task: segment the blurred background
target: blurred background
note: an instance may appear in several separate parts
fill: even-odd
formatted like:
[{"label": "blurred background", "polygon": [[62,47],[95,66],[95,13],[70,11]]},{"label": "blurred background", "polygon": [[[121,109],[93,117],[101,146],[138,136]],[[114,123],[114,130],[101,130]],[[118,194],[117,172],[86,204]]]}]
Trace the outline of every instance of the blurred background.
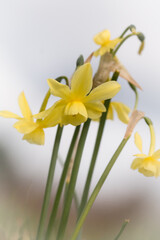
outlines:
[{"label": "blurred background", "polygon": [[[137,27],[137,31],[143,32],[146,38],[145,49],[140,57],[137,53],[140,44],[136,37],[130,38],[121,48],[117,55],[120,60],[128,70],[132,76],[142,87],[138,109],[143,111],[153,120],[156,132],[156,148],[159,149],[160,135],[160,125],[159,90],[160,86],[159,57],[160,53],[159,42],[160,17],[159,12],[160,5],[159,0],[136,0],[132,1],[122,0],[83,0],[79,1],[71,0],[13,0],[0,0],[0,96],[0,110],[9,110],[20,115],[17,99],[20,93],[24,90],[33,113],[37,112],[48,88],[46,80],[50,78],[55,78],[61,75],[71,76],[75,68],[75,62],[79,55],[83,54],[85,58],[97,47],[93,41],[93,36],[104,29],[110,29],[112,39],[120,35],[128,25],[133,24]],[[39,216],[56,128],[46,130],[46,137],[45,146],[35,146],[21,140],[22,136],[12,127],[14,120],[0,118],[0,239],[5,240],[33,239]],[[134,154],[138,153],[132,137],[120,156],[102,189],[86,221],[84,232],[84,239],[114,239],[125,219],[131,220],[121,238],[127,240],[158,240],[160,235],[159,223],[160,219],[160,210],[159,206],[160,198],[160,183],[159,179],[145,177],[137,172],[130,169]],[[119,144],[127,127],[115,117],[115,121],[107,122],[92,184],[93,189],[107,163]],[[98,124],[94,122],[91,127],[82,159],[80,172],[78,178],[77,187],[80,197],[91,155],[91,147],[94,143]],[[114,98],[132,107],[134,103],[134,95],[123,78],[118,81],[122,86],[122,91]],[[67,125],[64,132],[60,152],[61,159],[65,159],[73,127]],[[148,153],[150,137],[147,127],[142,120],[136,128],[144,140],[143,152]],[[56,190],[56,185],[61,168],[57,165],[52,197]],[[96,72],[99,59],[94,59],[92,63],[93,71]],[[71,217],[70,225],[74,224]]]}]

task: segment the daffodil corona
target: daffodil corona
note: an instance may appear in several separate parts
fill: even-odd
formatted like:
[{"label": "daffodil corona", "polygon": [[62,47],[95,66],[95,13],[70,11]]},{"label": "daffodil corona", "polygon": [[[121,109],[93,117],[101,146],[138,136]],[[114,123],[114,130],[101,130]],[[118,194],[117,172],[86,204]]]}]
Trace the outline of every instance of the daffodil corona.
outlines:
[{"label": "daffodil corona", "polygon": [[148,177],[154,176],[156,177],[160,176],[160,162],[157,160],[160,159],[160,149],[156,151],[155,150],[155,137],[154,130],[152,125],[150,125],[151,141],[149,153],[148,155],[142,153],[142,140],[140,136],[136,131],[135,136],[135,143],[137,147],[141,153],[135,155],[136,157],[133,161],[131,168],[135,170],[136,169],[138,169],[139,172]]},{"label": "daffodil corona", "polygon": [[102,56],[103,55],[107,52],[108,52],[112,49],[114,49],[117,44],[121,42],[122,39],[120,38],[116,38],[112,40],[110,40],[110,35],[111,37],[109,30],[105,30],[101,32],[96,35],[95,34],[94,41],[95,43],[101,46],[98,50],[94,52],[94,56],[98,56],[98,55]]},{"label": "daffodil corona", "polygon": [[101,102],[104,100],[109,99],[116,95],[120,89],[120,84],[114,81],[107,82],[103,84],[99,85],[99,86],[92,90],[92,86],[93,82],[92,77],[92,69],[90,63],[86,63],[78,68],[73,75],[71,82],[71,87],[65,85],[60,83],[53,79],[48,79],[48,84],[50,88],[52,94],[60,98],[51,108],[41,113],[36,115],[37,118],[52,118],[53,112],[56,109],[59,113],[61,119],[60,124],[63,125],[71,124],[76,126],[86,121],[88,118],[93,119],[97,119],[101,116],[102,112],[106,111],[104,104]]}]

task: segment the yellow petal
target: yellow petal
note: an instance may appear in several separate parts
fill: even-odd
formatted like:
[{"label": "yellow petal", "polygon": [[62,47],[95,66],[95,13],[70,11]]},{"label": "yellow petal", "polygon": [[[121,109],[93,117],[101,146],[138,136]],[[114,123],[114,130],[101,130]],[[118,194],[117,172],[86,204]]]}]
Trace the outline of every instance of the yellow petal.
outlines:
[{"label": "yellow petal", "polygon": [[114,49],[116,45],[122,41],[122,39],[121,38],[118,38],[114,39],[108,42],[110,43],[107,44],[108,48],[113,49]]},{"label": "yellow petal", "polygon": [[21,112],[24,117],[24,118],[29,119],[33,118],[32,117],[32,113],[29,106],[24,93],[23,91],[19,96],[18,101]]},{"label": "yellow petal", "polygon": [[141,153],[142,154],[134,154],[133,156],[139,157],[140,158],[144,158],[149,157],[145,154]]},{"label": "yellow petal", "polygon": [[106,109],[103,103],[101,102],[94,102],[92,103],[86,103],[85,105],[87,110],[88,116],[90,119],[96,120],[101,117],[103,111],[104,113],[106,110]]},{"label": "yellow petal", "polygon": [[18,116],[19,115],[13,113],[9,111],[0,111],[0,116],[2,117],[9,118],[18,119],[22,119],[22,118]]},{"label": "yellow petal", "polygon": [[63,104],[62,106],[58,107],[53,109],[52,112],[49,113],[48,116],[45,117],[44,120],[43,120],[40,122],[39,123],[41,127],[46,128],[56,126],[57,124],[61,124],[61,120],[63,116],[64,108]]},{"label": "yellow petal", "polygon": [[92,87],[92,70],[91,65],[90,63],[86,63],[78,68],[73,75],[72,79],[71,80],[71,90],[72,94],[77,98],[77,101],[79,96],[80,98],[87,95],[90,91]]},{"label": "yellow petal", "polygon": [[70,95],[70,88],[66,85],[62,84],[57,81],[53,79],[48,79],[47,81],[50,88],[51,92],[54,96],[60,97],[60,98],[65,99],[69,96],[67,95]]},{"label": "yellow petal", "polygon": [[110,103],[108,110],[107,117],[107,119],[113,120],[114,119],[113,112],[112,104]]},{"label": "yellow petal", "polygon": [[96,57],[100,55],[100,48],[94,52],[94,56]]},{"label": "yellow petal", "polygon": [[154,176],[155,169],[154,168],[154,172],[150,170],[148,170],[144,168],[140,168],[137,170],[145,176],[148,177],[150,177]]},{"label": "yellow petal", "polygon": [[71,124],[75,126],[81,125],[80,124],[85,122],[87,119],[87,118],[80,114],[76,114],[78,115],[63,115],[61,124],[64,125],[65,125]]},{"label": "yellow petal", "polygon": [[13,127],[14,127],[16,128],[18,132],[25,134],[29,133],[36,129],[37,128],[37,124],[32,121],[28,121],[24,119],[23,119],[21,120],[20,120],[13,125]]},{"label": "yellow petal", "polygon": [[66,106],[64,111],[64,115],[74,115],[72,116],[79,114],[85,117],[86,118],[88,117],[87,112],[85,106],[82,102],[78,102],[74,101],[75,102],[69,102]]},{"label": "yellow petal", "polygon": [[37,119],[41,119],[45,118],[50,115],[51,115],[55,108],[59,107],[64,106],[66,105],[66,101],[65,101],[61,99],[61,100],[58,101],[54,103],[54,105],[50,107],[50,108],[46,110],[33,115],[34,118]]},{"label": "yellow petal", "polygon": [[99,55],[102,56],[107,52],[109,52],[111,48],[107,45],[108,46],[102,46],[99,50]]},{"label": "yellow petal", "polygon": [[101,101],[96,101],[98,102],[89,102],[85,103],[85,106],[88,110],[88,108],[92,108],[92,109],[97,111],[104,112],[106,111],[106,109],[104,105]]},{"label": "yellow petal", "polygon": [[123,123],[128,124],[129,120],[129,116],[128,115],[130,111],[131,111],[129,107],[128,108],[125,104],[118,102],[111,102],[112,105],[115,109],[117,113],[118,117]]},{"label": "yellow petal", "polygon": [[142,152],[142,141],[141,137],[138,133],[137,131],[134,136],[135,145],[136,145],[140,152]]},{"label": "yellow petal", "polygon": [[44,145],[45,137],[45,135],[43,130],[44,129],[38,128],[36,129],[30,133],[26,134],[23,136],[23,140],[25,140],[32,144],[43,145]]},{"label": "yellow petal", "polygon": [[157,151],[153,153],[152,157],[156,159],[156,160],[160,159],[160,149],[158,150]]},{"label": "yellow petal", "polygon": [[99,100],[101,101],[112,98],[113,97],[118,93],[121,87],[120,84],[115,81],[112,81],[104,83],[93,89],[89,95],[84,99],[84,102],[98,101]]},{"label": "yellow petal", "polygon": [[110,34],[109,30],[105,30],[95,35],[94,40],[95,43],[99,45],[103,45],[104,44],[110,40]]},{"label": "yellow petal", "polygon": [[134,170],[140,167],[141,167],[141,166],[143,159],[139,158],[135,158],[132,163],[131,166],[132,169]]}]

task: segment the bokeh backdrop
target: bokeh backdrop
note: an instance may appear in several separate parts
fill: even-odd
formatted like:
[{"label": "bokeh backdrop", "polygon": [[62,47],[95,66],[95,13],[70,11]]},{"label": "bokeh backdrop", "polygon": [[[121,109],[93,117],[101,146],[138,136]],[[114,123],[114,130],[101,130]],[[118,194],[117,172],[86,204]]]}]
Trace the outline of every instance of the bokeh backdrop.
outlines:
[{"label": "bokeh backdrop", "polygon": [[[159,0],[136,0],[132,1],[122,0],[67,0],[0,0],[0,110],[9,110],[18,114],[20,113],[17,101],[19,93],[24,90],[33,112],[36,113],[48,88],[46,80],[50,78],[55,78],[61,75],[71,76],[75,68],[75,62],[79,55],[83,54],[85,58],[97,47],[93,41],[93,35],[105,29],[109,29],[113,38],[118,37],[128,25],[134,24],[138,31],[142,31],[146,37],[145,48],[141,56],[138,55],[139,42],[136,37],[129,39],[118,52],[118,57],[133,77],[142,87],[143,91],[139,91],[140,97],[138,109],[143,111],[153,120],[156,132],[156,148],[160,147],[160,99],[159,95],[160,83],[159,58],[160,54],[159,41],[160,17],[159,13],[160,5]],[[96,232],[101,232],[103,239],[113,239],[125,218],[131,220],[121,239],[148,240],[158,240],[160,235],[159,225],[160,215],[159,203],[160,199],[160,179],[148,178],[130,169],[133,156],[137,151],[132,137],[116,163],[92,209],[87,221],[86,234],[85,239],[98,239]],[[45,146],[35,146],[21,140],[22,136],[12,127],[14,120],[0,119],[0,214],[0,239],[18,239],[19,228],[23,228],[24,219],[35,219],[36,226],[43,195],[50,159],[54,136],[56,128],[47,129]],[[115,117],[115,122],[107,122],[92,184],[92,188],[124,135],[126,126]],[[83,157],[77,186],[79,194],[81,193],[91,154],[90,150],[94,143],[97,126],[96,121],[91,127]],[[134,95],[125,80],[121,79],[119,81],[122,86],[122,91],[114,98],[127,104],[132,107],[134,103]],[[136,128],[144,139],[144,152],[148,152],[149,142],[149,131],[144,122],[140,122]],[[68,147],[70,134],[73,130],[72,126],[67,126],[62,141],[60,157],[64,160]],[[53,191],[54,196],[57,179],[61,168],[57,165],[56,176]],[[93,71],[97,69],[98,59],[94,59],[92,63]],[[14,234],[17,228],[18,233]]]}]

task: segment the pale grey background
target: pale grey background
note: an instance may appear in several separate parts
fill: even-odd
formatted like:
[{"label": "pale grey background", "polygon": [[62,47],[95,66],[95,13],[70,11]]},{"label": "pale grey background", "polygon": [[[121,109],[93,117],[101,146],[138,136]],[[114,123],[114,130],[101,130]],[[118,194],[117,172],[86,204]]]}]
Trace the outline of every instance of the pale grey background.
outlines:
[{"label": "pale grey background", "polygon": [[[73,0],[13,0],[0,0],[0,110],[10,110],[16,113],[20,113],[17,101],[18,95],[24,90],[33,112],[37,112],[41,102],[48,88],[46,79],[50,77],[56,77],[63,74],[69,77],[74,72],[76,58],[82,53],[86,57],[97,48],[92,39],[94,35],[104,29],[110,29],[112,38],[117,37],[128,25],[132,24],[136,25],[137,29],[145,34],[146,38],[146,42],[144,51],[140,57],[137,53],[140,44],[135,37],[128,40],[118,53],[119,58],[143,89],[140,95],[139,109],[143,111],[152,118],[155,125],[157,142],[156,142],[157,150],[160,146],[160,124],[159,103],[160,99],[159,95],[160,81],[159,60],[160,52],[159,43],[160,35],[159,31],[160,27],[160,16],[159,14],[160,4],[158,0],[136,0],[132,1],[122,0],[83,0],[79,1]],[[0,118],[0,141],[3,148],[6,149],[6,154],[13,169],[18,176],[20,180],[25,179],[33,185],[43,185],[45,180],[49,164],[54,134],[56,129],[46,130],[46,142],[44,147],[35,146],[21,140],[21,135],[12,128],[13,120],[8,120]],[[147,178],[130,169],[130,167],[133,157],[132,155],[138,152],[134,145],[132,138],[123,152],[108,179],[99,198],[99,201],[106,201],[103,195],[109,195],[108,200],[118,199],[125,200],[136,191],[144,193],[149,206],[148,211],[157,212],[155,203],[159,203],[160,199],[159,188],[160,186],[159,179]],[[93,182],[95,183],[103,169],[105,164],[110,158],[123,136],[126,126],[118,121],[113,123],[109,121],[105,130],[104,139],[98,161]],[[134,101],[134,96],[125,80],[119,79],[122,86],[122,90],[116,98],[128,104],[132,108]],[[87,145],[81,167],[80,179],[82,181],[87,168],[90,157],[90,141],[94,142],[94,131],[91,132],[92,138],[88,138]],[[146,147],[144,153],[148,153],[149,133],[147,128],[142,121],[136,128],[142,134]],[[73,127],[67,126],[62,140],[64,145],[61,148],[61,156],[64,157],[68,147],[68,136]],[[96,71],[97,65],[97,60],[93,60],[93,70]],[[97,127],[97,123],[93,123],[92,131]]]}]

